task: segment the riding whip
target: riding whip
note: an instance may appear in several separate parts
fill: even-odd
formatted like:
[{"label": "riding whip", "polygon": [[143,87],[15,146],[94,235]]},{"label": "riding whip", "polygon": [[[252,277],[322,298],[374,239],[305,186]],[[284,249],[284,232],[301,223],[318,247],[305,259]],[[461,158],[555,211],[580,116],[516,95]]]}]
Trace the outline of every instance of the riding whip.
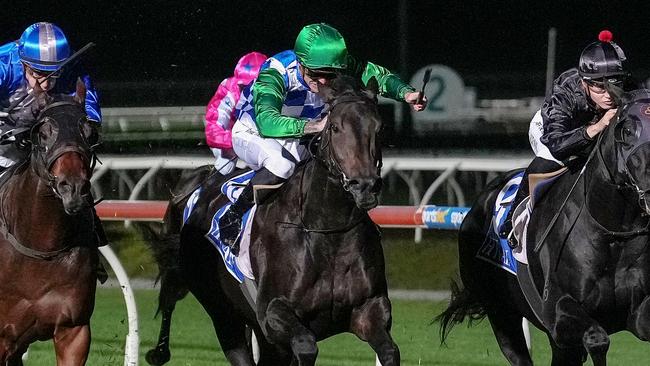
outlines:
[{"label": "riding whip", "polygon": [[[95,43],[91,42],[80,49],[73,54],[63,62],[53,71],[46,75],[41,81],[37,81],[39,86],[44,82],[61,71],[64,67],[72,62],[89,49],[95,46]],[[27,96],[31,94],[31,92],[24,95],[20,98],[14,101],[5,111],[5,113],[9,113],[21,103]]]},{"label": "riding whip", "polygon": [[423,79],[423,84],[420,91],[419,92],[417,102],[416,104],[421,104],[423,100],[425,88],[430,79],[431,72],[431,68],[430,68],[425,71]]}]

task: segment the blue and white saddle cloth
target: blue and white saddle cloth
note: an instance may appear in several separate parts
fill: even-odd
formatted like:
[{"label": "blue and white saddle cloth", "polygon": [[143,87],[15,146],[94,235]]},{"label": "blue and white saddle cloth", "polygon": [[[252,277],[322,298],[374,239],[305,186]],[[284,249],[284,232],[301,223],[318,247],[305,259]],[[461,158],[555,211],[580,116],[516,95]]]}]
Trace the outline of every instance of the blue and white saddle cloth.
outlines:
[{"label": "blue and white saddle cloth", "polygon": [[509,211],[514,208],[512,205],[515,196],[519,188],[524,172],[523,171],[513,176],[505,185],[498,194],[494,205],[491,224],[483,244],[477,253],[477,257],[495,265],[511,273],[516,275],[517,269],[517,264],[507,240],[499,237],[498,233],[501,226],[505,220]]},{"label": "blue and white saddle cloth", "polygon": [[[226,211],[237,199],[243,189],[254,175],[256,171],[249,171],[232,178],[225,182],[221,188],[221,192],[231,201],[217,210],[211,221],[211,226],[208,232],[205,236],[215,247],[221,256],[228,271],[238,282],[242,283],[246,277],[254,280],[250,264],[250,258],[248,253],[250,241],[250,229],[256,206],[244,214],[242,221],[240,243],[240,249],[239,256],[235,256],[231,251],[230,247],[221,242],[219,232],[219,227],[218,222],[220,218]],[[187,221],[192,212],[201,192],[201,188],[198,188],[189,198],[183,213],[183,224]]]}]

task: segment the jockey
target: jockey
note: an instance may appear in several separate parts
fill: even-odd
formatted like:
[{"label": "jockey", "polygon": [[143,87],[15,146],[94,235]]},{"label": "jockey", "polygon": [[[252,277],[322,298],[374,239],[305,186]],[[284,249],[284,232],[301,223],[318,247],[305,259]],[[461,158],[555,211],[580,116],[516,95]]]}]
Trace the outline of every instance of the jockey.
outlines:
[{"label": "jockey", "polygon": [[[31,93],[34,87],[38,82],[43,90],[58,93],[73,94],[76,89],[77,78],[81,78],[86,87],[85,107],[89,120],[100,123],[101,115],[97,94],[88,76],[78,66],[70,65],[62,70],[58,70],[59,66],[71,56],[71,50],[65,35],[59,27],[51,23],[41,22],[30,26],[24,31],[19,40],[0,46],[0,110],[4,110],[14,103],[18,103],[10,113],[10,118],[2,132],[10,128],[30,126],[36,121],[31,109],[34,99]],[[0,168],[7,168],[26,156],[26,152],[19,151],[13,144],[3,146],[0,152]],[[46,79],[47,75],[57,70],[55,74]]]},{"label": "jockey", "polygon": [[598,134],[606,128],[617,110],[616,97],[622,89],[631,86],[629,75],[625,68],[626,57],[622,49],[614,42],[611,32],[605,30],[599,33],[599,40],[590,44],[582,51],[577,68],[570,69],[561,74],[554,82],[552,92],[545,100],[540,111],[533,117],[529,132],[529,139],[536,156],[526,170],[508,215],[499,231],[499,235],[503,238],[509,237],[510,246],[516,246],[515,237],[510,234],[512,230],[512,216],[515,209],[529,193],[528,174],[549,173],[560,169],[572,158],[590,151]]},{"label": "jockey", "polygon": [[[10,112],[2,127],[3,132],[9,129],[19,127],[29,127],[36,122],[31,106],[34,101],[32,90],[38,82],[44,91],[73,95],[76,91],[76,85],[77,79],[81,79],[86,86],[85,109],[89,121],[101,124],[101,113],[97,93],[88,75],[76,64],[66,65],[62,70],[58,67],[71,56],[71,50],[65,35],[59,27],[51,23],[40,22],[31,25],[24,31],[19,40],[0,46],[0,111],[4,110],[14,104],[18,103]],[[0,154],[0,171],[5,169],[26,157],[29,152],[13,144],[1,145]],[[93,209],[98,245],[108,244],[107,238],[94,209]],[[48,78],[47,77],[51,72],[56,72]]]},{"label": "jockey", "polygon": [[[373,77],[378,81],[380,94],[393,99],[407,102],[418,112],[426,107],[426,98],[420,99],[418,92],[384,67],[368,62],[362,62],[349,55],[344,38],[337,30],[329,25],[322,23],[305,26],[299,33],[293,50],[284,51],[268,59],[264,64],[256,81],[244,89],[237,107],[238,121],[233,128],[233,146],[237,156],[257,172],[234,203],[219,220],[220,236],[222,241],[232,247],[234,254],[239,250],[237,237],[243,214],[254,205],[253,185],[277,185],[287,180],[293,173],[297,163],[307,158],[307,149],[299,143],[302,136],[320,132],[327,123],[327,115],[323,116],[325,102],[318,94],[320,85],[325,85],[339,73],[349,74],[361,80],[364,85]],[[257,201],[261,202],[266,198],[257,191]]]},{"label": "jockey", "polygon": [[232,76],[223,80],[206,108],[206,123],[205,130],[207,143],[216,158],[215,167],[222,175],[226,175],[234,170],[236,163],[236,156],[232,147],[232,127],[235,121],[235,108],[240,97],[242,89],[256,78],[262,65],[267,58],[264,54],[257,52],[250,52],[239,59]]}]

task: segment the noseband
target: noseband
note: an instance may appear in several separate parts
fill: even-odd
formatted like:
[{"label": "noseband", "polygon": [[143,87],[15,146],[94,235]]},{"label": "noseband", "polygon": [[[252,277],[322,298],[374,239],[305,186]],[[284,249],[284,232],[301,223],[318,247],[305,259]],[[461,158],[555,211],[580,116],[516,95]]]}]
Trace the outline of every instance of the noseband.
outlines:
[{"label": "noseband", "polygon": [[[315,136],[310,143],[310,144],[319,137],[322,142],[318,149],[321,156],[320,160],[323,161],[332,175],[340,178],[343,189],[349,192],[352,181],[344,172],[339,162],[334,155],[332,144],[332,135],[336,127],[328,117],[327,124],[321,133]],[[376,108],[375,102],[364,96],[354,95],[344,95],[335,99],[330,105],[328,115],[329,117],[336,107],[345,104],[356,104],[369,105]],[[374,152],[375,162],[377,169],[377,175],[380,175],[382,166],[381,150],[375,138],[375,148]]]},{"label": "noseband", "polygon": [[[47,182],[47,186],[51,188],[56,196],[61,198],[60,194],[57,190],[55,184],[57,177],[51,174],[50,170],[53,164],[64,154],[70,152],[74,152],[79,154],[91,173],[98,159],[95,152],[96,145],[91,145],[87,138],[82,132],[83,124],[89,123],[85,112],[80,104],[70,101],[59,101],[48,105],[40,111],[37,119],[37,123],[32,126],[30,133],[30,139],[32,147],[32,155],[36,162],[34,170],[39,177]],[[79,134],[82,143],[68,144],[69,141],[60,141],[61,135],[74,138],[67,129],[74,128],[62,125],[65,123],[57,123],[59,131],[56,139],[51,146],[46,146],[42,145],[38,134],[41,127],[49,120],[56,120],[49,116],[45,115],[45,112],[61,106],[73,106],[82,110],[82,117],[77,120],[76,128],[71,134]]]}]

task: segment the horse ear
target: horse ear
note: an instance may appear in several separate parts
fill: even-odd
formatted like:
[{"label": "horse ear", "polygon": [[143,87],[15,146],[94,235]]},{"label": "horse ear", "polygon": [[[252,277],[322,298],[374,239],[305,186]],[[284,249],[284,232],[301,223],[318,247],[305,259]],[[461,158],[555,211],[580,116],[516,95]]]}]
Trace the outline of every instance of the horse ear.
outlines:
[{"label": "horse ear", "polygon": [[80,104],[83,105],[85,104],[86,92],[86,88],[85,83],[80,79],[82,78],[78,78],[76,84],[76,91],[74,96],[74,100]]},{"label": "horse ear", "polygon": [[375,99],[379,93],[379,85],[377,80],[374,76],[370,78],[366,84],[365,89],[369,94],[370,98]]}]

